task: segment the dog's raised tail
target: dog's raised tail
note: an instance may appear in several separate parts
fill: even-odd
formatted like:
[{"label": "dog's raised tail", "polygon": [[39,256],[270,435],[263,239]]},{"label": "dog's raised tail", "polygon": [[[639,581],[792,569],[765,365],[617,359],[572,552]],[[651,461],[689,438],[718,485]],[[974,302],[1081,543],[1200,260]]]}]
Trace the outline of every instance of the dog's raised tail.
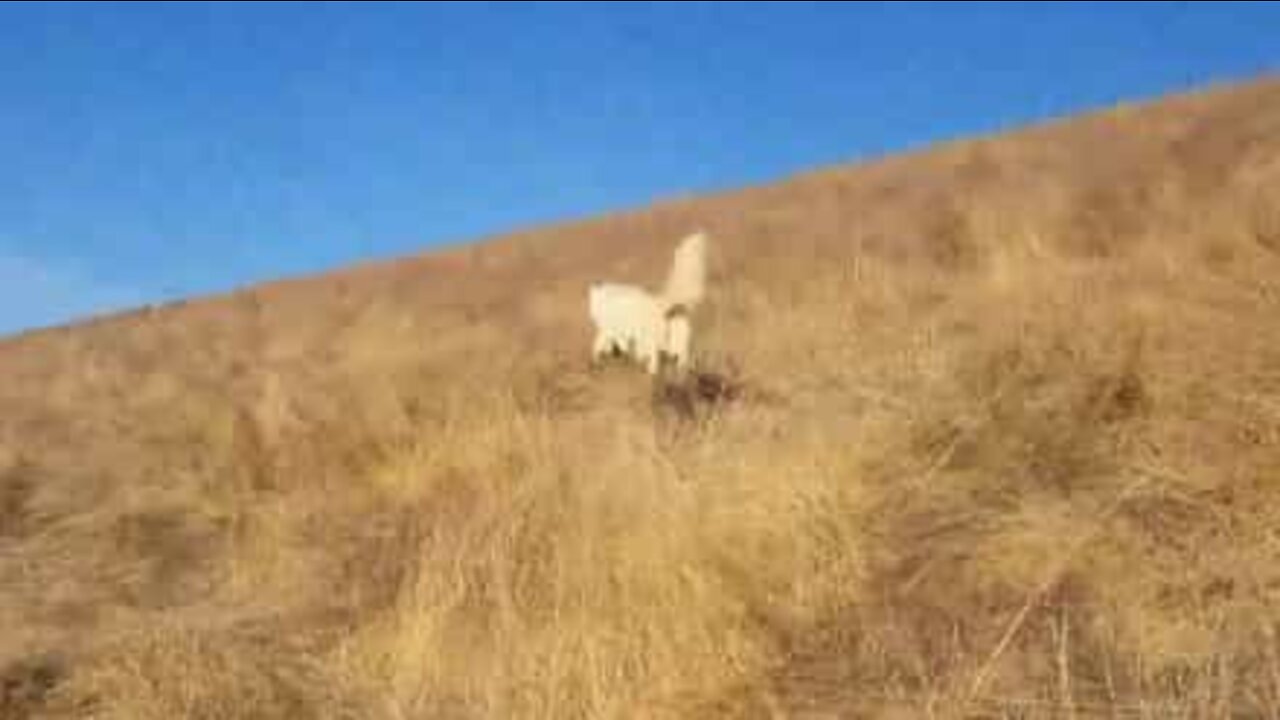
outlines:
[{"label": "dog's raised tail", "polygon": [[706,246],[707,240],[705,232],[699,231],[684,238],[673,253],[673,261],[662,294],[662,299],[668,307],[680,305],[690,310],[702,301],[705,291],[706,259]]}]

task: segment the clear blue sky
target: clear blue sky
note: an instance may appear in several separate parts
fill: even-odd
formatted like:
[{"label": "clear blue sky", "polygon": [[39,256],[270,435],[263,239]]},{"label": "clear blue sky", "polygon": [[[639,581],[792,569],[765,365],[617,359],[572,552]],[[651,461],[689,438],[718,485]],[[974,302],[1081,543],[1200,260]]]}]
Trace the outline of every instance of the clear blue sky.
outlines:
[{"label": "clear blue sky", "polygon": [[1280,69],[1280,4],[1276,3],[788,3],[98,3],[0,4],[0,334],[145,302],[170,300],[479,238],[518,227],[641,205],[663,197],[756,184],[800,171],[1103,105]]}]

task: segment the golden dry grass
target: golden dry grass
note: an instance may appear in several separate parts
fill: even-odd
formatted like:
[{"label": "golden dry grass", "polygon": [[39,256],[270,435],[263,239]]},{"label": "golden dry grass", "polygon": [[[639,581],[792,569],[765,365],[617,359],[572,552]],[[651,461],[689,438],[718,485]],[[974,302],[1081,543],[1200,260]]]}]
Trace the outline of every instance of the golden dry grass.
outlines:
[{"label": "golden dry grass", "polygon": [[[1193,94],[716,197],[670,203],[649,210],[17,338],[0,344],[0,712],[2,717],[189,718],[1280,717],[1280,83],[1265,81]],[[584,283],[601,277],[657,283],[672,243],[692,226],[707,227],[714,243],[710,304],[698,315],[698,362],[742,385],[735,401],[709,404],[653,393],[644,375],[623,368],[589,371]]]}]

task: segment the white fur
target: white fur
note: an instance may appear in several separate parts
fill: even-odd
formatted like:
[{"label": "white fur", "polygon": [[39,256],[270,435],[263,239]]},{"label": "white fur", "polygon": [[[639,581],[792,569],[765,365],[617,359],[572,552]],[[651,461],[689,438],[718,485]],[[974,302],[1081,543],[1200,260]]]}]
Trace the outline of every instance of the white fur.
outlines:
[{"label": "white fur", "polygon": [[592,354],[594,360],[615,350],[646,363],[651,373],[656,372],[659,359],[660,342],[663,336],[663,311],[655,299],[641,288],[613,283],[600,283],[591,286],[589,294],[589,313],[597,328]]},{"label": "white fur", "polygon": [[688,370],[690,350],[691,332],[691,325],[689,317],[682,312],[669,318],[666,323],[666,335],[662,351],[674,358],[677,372],[682,373]]},{"label": "white fur", "polygon": [[615,350],[619,351],[644,364],[650,374],[657,374],[663,354],[672,356],[679,372],[688,368],[691,336],[691,323],[688,314],[702,301],[705,289],[705,235],[700,232],[687,237],[675,251],[672,266],[662,292],[655,295],[640,287],[615,283],[595,283],[590,286],[588,300],[589,314],[597,329],[592,351],[593,361]]},{"label": "white fur", "polygon": [[673,253],[673,261],[660,298],[670,307],[680,305],[690,311],[702,301],[705,289],[706,259],[706,235],[702,232],[697,232],[685,238]]}]

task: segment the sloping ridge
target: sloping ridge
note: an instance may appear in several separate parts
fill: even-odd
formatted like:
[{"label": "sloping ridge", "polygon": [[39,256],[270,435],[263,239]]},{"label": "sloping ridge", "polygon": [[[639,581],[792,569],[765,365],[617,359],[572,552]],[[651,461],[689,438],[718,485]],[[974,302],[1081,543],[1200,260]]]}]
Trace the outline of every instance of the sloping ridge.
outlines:
[{"label": "sloping ridge", "polygon": [[[446,308],[473,297],[480,306],[500,295],[516,295],[521,279],[569,277],[642,264],[646,279],[653,282],[673,241],[701,222],[728,243],[747,244],[746,236],[765,234],[772,214],[810,210],[822,218],[836,201],[844,212],[873,212],[877,215],[896,215],[970,180],[949,160],[973,148],[1010,151],[1013,147],[1039,146],[1035,158],[1013,174],[1038,172],[1107,189],[1144,159],[1169,151],[1177,153],[1188,174],[1204,178],[1206,185],[1244,159],[1265,156],[1265,144],[1274,140],[1273,108],[1280,79],[1263,79],[1219,86],[1047,121],[1001,135],[956,140],[877,160],[816,170],[763,186],[656,203],[652,207],[522,231],[408,257],[371,261],[351,268],[269,282],[228,293],[201,297],[0,339],[9,346],[29,335],[57,334],[82,326],[126,324],[140,314],[150,318],[196,306],[209,313],[215,306],[231,313],[238,300],[306,306],[322,317],[327,304],[355,294],[362,300],[403,296],[406,302],[436,304]],[[996,160],[974,160],[972,172],[980,175],[982,164]]]}]

